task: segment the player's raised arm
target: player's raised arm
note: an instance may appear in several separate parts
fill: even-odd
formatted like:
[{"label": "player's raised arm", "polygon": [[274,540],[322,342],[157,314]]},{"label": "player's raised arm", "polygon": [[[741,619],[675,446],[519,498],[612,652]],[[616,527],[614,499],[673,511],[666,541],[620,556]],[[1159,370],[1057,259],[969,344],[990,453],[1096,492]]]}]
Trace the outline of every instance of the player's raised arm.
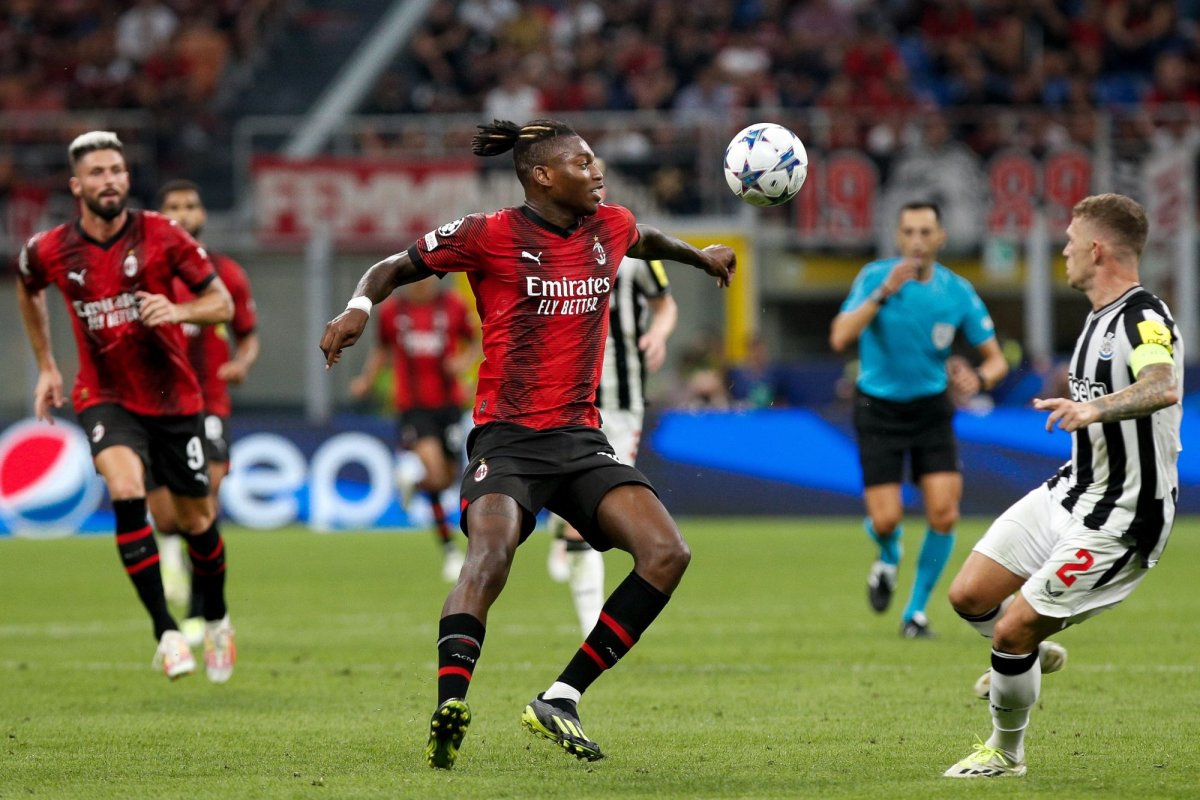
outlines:
[{"label": "player's raised arm", "polygon": [[701,250],[679,239],[670,236],[652,227],[638,224],[638,229],[640,236],[638,242],[626,253],[629,257],[651,260],[670,260],[692,265],[703,270],[718,279],[718,286],[723,288],[731,285],[736,269],[736,257],[732,248],[724,245],[710,245]]},{"label": "player's raised arm", "polygon": [[360,338],[369,318],[371,308],[377,303],[382,301],[398,287],[427,277],[433,273],[415,264],[406,249],[375,264],[366,271],[360,280],[345,310],[327,324],[319,345],[326,358],[326,367],[331,368],[340,358],[342,349],[352,346]]}]

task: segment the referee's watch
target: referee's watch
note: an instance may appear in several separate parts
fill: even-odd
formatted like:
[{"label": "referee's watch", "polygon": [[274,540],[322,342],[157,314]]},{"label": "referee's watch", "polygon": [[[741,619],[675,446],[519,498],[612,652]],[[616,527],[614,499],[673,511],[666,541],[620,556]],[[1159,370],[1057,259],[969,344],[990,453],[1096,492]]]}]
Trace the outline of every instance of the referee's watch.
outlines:
[{"label": "referee's watch", "polygon": [[881,306],[885,304],[890,295],[885,292],[883,286],[875,288],[868,297],[868,299],[876,303],[877,306]]}]

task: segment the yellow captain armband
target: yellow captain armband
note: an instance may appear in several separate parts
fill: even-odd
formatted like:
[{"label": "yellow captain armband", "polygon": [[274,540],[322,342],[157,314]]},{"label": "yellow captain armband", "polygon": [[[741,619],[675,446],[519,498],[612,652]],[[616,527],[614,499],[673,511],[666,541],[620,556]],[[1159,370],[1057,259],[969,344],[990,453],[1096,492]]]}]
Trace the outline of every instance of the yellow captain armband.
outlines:
[{"label": "yellow captain armband", "polygon": [[649,260],[648,264],[658,284],[664,288],[669,285],[668,277],[664,266],[662,260]]},{"label": "yellow captain armband", "polygon": [[1137,329],[1142,345],[1160,345],[1166,349],[1168,356],[1172,351],[1172,339],[1170,331],[1163,323],[1157,320],[1144,320],[1137,323]]},{"label": "yellow captain armband", "polygon": [[1134,349],[1130,359],[1130,366],[1132,373],[1135,378],[1143,368],[1151,364],[1161,363],[1174,364],[1170,348],[1157,343],[1148,343],[1141,345]]}]

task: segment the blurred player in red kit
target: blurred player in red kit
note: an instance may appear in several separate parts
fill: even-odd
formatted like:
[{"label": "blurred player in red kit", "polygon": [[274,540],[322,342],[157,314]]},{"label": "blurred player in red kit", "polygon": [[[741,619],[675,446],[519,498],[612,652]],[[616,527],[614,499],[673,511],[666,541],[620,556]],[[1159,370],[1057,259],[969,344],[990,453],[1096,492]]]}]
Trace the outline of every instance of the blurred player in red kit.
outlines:
[{"label": "blurred player in red kit", "polygon": [[[228,256],[208,251],[209,257],[233,299],[234,311],[231,322],[209,326],[184,324],[183,329],[188,341],[188,356],[200,383],[204,404],[204,450],[207,461],[214,515],[219,513],[218,502],[220,485],[230,466],[229,420],[232,406],[227,385],[242,383],[259,356],[260,344],[256,330],[257,316],[249,280],[241,266]],[[169,494],[165,486],[148,486],[148,507],[158,529],[163,580],[169,602],[188,603],[188,614],[180,627],[192,647],[204,642],[203,595],[190,579],[190,573],[183,559],[182,543]],[[177,223],[193,237],[198,239],[208,218],[197,184],[187,180],[173,180],[159,188],[157,205],[160,212]],[[194,300],[194,295],[183,281],[175,279],[175,300],[180,301]]]},{"label": "blurred player in red kit", "polygon": [[[63,295],[73,326],[80,363],[71,402],[90,441],[95,467],[106,483],[115,511],[117,548],[126,570],[152,620],[157,646],[154,664],[173,680],[195,670],[195,659],[167,606],[159,568],[160,559],[145,505],[147,476],[168,489],[179,529],[188,536],[193,570],[205,596],[205,662],[209,680],[222,683],[231,676],[236,652],[224,595],[226,554],[209,497],[209,479],[203,447],[203,404],[199,383],[189,363],[182,323],[217,324],[231,319],[233,301],[202,247],[177,224],[158,213],[126,209],[130,182],[121,141],[112,132],[94,131],[78,136],[68,148],[71,192],[81,202],[79,219],[33,236],[20,252],[17,300],[38,367],[34,401],[36,417],[52,422],[51,409],[63,406],[63,380],[53,353],[45,288],[54,284]],[[195,295],[195,300],[172,302],[174,280],[182,280]]]},{"label": "blurred player in red kit", "polygon": [[418,458],[424,474],[416,478],[399,465],[396,474],[403,504],[407,507],[413,488],[422,490],[431,504],[437,537],[443,548],[443,579],[456,582],[465,557],[453,541],[440,496],[458,474],[464,442],[463,409],[465,394],[461,378],[479,357],[478,337],[466,302],[455,292],[443,289],[434,281],[416,283],[380,304],[378,337],[361,373],[352,381],[350,391],[358,400],[367,397],[376,378],[391,357],[394,371],[394,408],[398,416],[399,443]]}]

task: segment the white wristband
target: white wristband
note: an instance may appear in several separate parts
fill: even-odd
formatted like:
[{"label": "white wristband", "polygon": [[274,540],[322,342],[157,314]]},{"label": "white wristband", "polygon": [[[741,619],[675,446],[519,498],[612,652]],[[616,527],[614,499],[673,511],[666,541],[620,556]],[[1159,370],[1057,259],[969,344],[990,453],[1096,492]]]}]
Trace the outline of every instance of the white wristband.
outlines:
[{"label": "white wristband", "polygon": [[346,305],[347,310],[352,308],[360,310],[370,316],[373,306],[373,302],[367,296],[355,296],[350,299]]}]

